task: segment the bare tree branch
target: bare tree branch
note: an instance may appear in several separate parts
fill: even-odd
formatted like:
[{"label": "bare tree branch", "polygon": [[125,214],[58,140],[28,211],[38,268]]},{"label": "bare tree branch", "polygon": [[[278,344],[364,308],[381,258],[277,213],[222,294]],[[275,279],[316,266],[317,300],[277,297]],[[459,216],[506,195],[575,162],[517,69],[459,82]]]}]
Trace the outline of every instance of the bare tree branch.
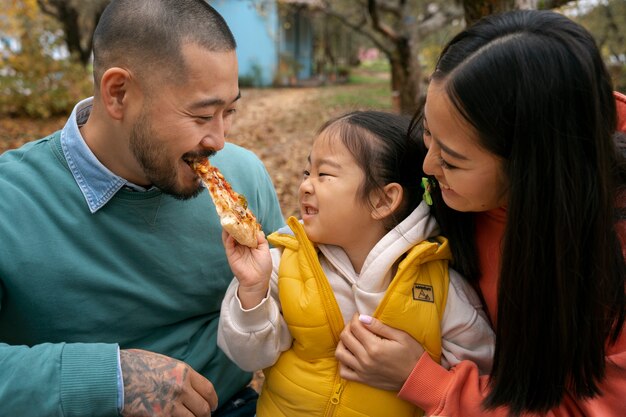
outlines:
[{"label": "bare tree branch", "polygon": [[537,5],[538,9],[547,10],[557,8],[566,4],[570,2],[572,0],[546,0],[544,1],[539,1]]},{"label": "bare tree branch", "polygon": [[392,1],[378,0],[377,3],[378,9],[382,11],[393,15],[398,18],[402,18],[402,7],[406,4],[406,0],[400,0],[394,5]]},{"label": "bare tree branch", "polygon": [[400,37],[397,32],[387,25],[382,22],[380,18],[376,0],[368,0],[367,4],[368,8],[368,12],[372,20],[373,28],[380,33],[394,42],[396,42]]},{"label": "bare tree branch", "polygon": [[367,20],[364,15],[358,22],[352,22],[349,18],[333,9],[327,2],[323,2],[323,6],[314,8],[314,9],[323,13],[328,16],[338,20],[340,22],[349,28],[367,38],[379,49],[387,56],[392,53],[392,48],[376,37],[367,29],[368,25]]},{"label": "bare tree branch", "polygon": [[434,5],[431,8],[431,12],[426,15],[419,23],[417,26],[417,31],[418,37],[422,39],[439,30],[450,22],[456,19],[464,19],[464,10],[459,4],[451,4],[444,9]]},{"label": "bare tree branch", "polygon": [[43,13],[53,17],[57,16],[55,12],[51,7],[51,6],[48,1],[44,0],[37,0],[37,3],[40,9]]}]

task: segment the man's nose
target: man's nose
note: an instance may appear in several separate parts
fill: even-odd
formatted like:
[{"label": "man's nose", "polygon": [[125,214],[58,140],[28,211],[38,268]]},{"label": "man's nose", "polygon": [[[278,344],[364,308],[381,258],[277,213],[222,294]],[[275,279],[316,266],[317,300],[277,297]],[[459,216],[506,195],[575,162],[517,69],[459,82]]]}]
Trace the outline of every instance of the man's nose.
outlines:
[{"label": "man's nose", "polygon": [[225,133],[224,123],[221,117],[215,117],[209,125],[209,131],[205,135],[201,141],[200,144],[203,148],[218,151],[224,148],[225,142]]}]

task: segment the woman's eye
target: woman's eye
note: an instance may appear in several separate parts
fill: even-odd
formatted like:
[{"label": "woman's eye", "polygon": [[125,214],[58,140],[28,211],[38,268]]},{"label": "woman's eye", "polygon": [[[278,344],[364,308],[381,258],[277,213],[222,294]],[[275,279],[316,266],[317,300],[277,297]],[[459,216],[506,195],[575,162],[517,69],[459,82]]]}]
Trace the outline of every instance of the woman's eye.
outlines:
[{"label": "woman's eye", "polygon": [[305,177],[305,178],[310,176],[310,172],[308,170],[304,170],[303,173],[303,177]]},{"label": "woman's eye", "polygon": [[441,157],[439,157],[439,161],[440,165],[443,169],[455,169],[456,167],[452,165],[447,162]]}]

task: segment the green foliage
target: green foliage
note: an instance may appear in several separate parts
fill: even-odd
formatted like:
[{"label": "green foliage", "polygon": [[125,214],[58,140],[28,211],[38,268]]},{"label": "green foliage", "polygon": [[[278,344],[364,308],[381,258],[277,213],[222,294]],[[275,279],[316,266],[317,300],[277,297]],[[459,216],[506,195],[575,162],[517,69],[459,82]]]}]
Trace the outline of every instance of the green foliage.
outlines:
[{"label": "green foliage", "polygon": [[329,89],[322,99],[322,105],[326,108],[368,109],[392,111],[392,98],[389,80],[378,80],[374,82],[370,79],[365,82],[351,84],[342,88],[335,88],[329,87]]},{"label": "green foliage", "polygon": [[40,117],[46,118],[51,116],[69,113],[77,100],[92,93],[93,87],[88,71],[75,60],[63,56],[62,37],[54,22],[36,11],[32,2],[16,2],[10,16],[12,20],[11,31],[7,33],[7,37],[13,40],[15,45],[12,49],[5,45],[0,60],[0,115]]},{"label": "green foliage", "polygon": [[365,61],[360,64],[360,68],[366,71],[377,72],[388,72],[391,70],[389,60],[384,57],[378,59],[369,61]]},{"label": "green foliage", "polygon": [[[374,74],[370,74],[361,72],[351,72],[348,77],[348,84],[380,84],[382,79]],[[386,82],[389,83],[389,81]]]},{"label": "green foliage", "polygon": [[6,69],[5,74],[0,75],[0,114],[12,116],[48,117],[69,113],[77,100],[91,94],[93,85],[84,67],[69,60],[56,60],[50,57],[40,56],[29,56],[26,52],[4,59],[2,65]]}]

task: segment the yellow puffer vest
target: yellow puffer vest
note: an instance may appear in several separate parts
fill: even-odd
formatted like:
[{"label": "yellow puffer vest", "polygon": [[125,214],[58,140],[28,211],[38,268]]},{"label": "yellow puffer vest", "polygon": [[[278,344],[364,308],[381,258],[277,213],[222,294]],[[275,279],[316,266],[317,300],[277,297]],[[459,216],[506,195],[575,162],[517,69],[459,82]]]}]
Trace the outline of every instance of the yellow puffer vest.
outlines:
[{"label": "yellow puffer vest", "polygon": [[[278,273],[278,289],[284,317],[294,340],[291,348],[283,353],[274,365],[264,370],[265,380],[257,408],[257,417],[300,417],[324,416],[347,417],[387,417],[422,416],[423,412],[411,404],[396,397],[396,393],[373,388],[357,382],[343,380],[338,373],[338,366],[334,354],[344,323],[339,307],[319,262],[316,250],[306,236],[303,226],[292,216],[287,222],[296,236],[274,233],[267,238],[273,245],[284,248]],[[447,263],[451,256],[447,240],[438,237],[437,242],[423,242],[411,249],[399,265],[397,273],[373,316],[389,325],[406,331],[421,343],[433,359],[440,362],[441,340],[440,323],[446,303],[449,279]]]}]

